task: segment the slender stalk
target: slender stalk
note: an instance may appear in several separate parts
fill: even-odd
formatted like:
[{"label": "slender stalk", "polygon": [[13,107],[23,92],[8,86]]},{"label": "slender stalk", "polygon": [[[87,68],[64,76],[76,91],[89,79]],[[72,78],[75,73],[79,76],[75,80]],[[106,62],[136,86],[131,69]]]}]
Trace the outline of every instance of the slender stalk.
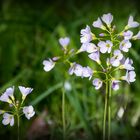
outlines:
[{"label": "slender stalk", "polygon": [[109,81],[109,88],[108,101],[108,140],[110,140],[111,130],[111,81]]},{"label": "slender stalk", "polygon": [[17,140],[21,139],[20,138],[20,129],[19,131],[20,123],[20,118],[18,114],[17,115],[17,128],[18,126],[17,130],[18,128],[17,132],[18,130],[18,135]]},{"label": "slender stalk", "polygon": [[65,97],[64,86],[62,89],[62,116],[63,130],[63,140],[65,140],[65,135],[66,127],[65,114]]},{"label": "slender stalk", "polygon": [[104,112],[103,125],[103,140],[107,139],[106,138],[106,124],[107,116],[107,112],[108,98],[108,77],[106,75],[106,87],[105,100],[105,105]]}]

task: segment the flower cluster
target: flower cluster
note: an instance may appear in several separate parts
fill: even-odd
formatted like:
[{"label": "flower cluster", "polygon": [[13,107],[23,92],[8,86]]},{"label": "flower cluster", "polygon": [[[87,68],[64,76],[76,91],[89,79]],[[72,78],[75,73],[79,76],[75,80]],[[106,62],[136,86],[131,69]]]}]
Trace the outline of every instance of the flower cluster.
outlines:
[{"label": "flower cluster", "polygon": [[15,116],[18,116],[19,117],[24,114],[25,115],[27,119],[29,119],[34,116],[35,112],[33,106],[29,105],[31,106],[23,106],[24,101],[27,95],[31,93],[33,90],[33,89],[28,87],[26,88],[22,86],[19,86],[19,89],[22,95],[22,99],[21,102],[15,98],[14,94],[14,90],[15,90],[14,86],[12,87],[7,88],[5,92],[0,96],[0,101],[5,102],[9,104],[10,108],[8,111],[4,110],[0,110],[0,114],[3,114],[3,119],[2,121],[3,125],[7,125],[10,124],[10,126],[13,126],[15,121]]},{"label": "flower cluster", "polygon": [[[100,89],[102,86],[104,82],[111,81],[112,89],[117,90],[119,89],[119,83],[123,80],[127,81],[129,83],[134,82],[136,77],[136,74],[134,70],[133,64],[133,60],[126,56],[132,46],[131,40],[135,40],[140,39],[140,30],[135,36],[131,29],[139,26],[138,22],[134,21],[133,16],[130,16],[128,20],[127,24],[122,31],[118,33],[116,29],[116,26],[112,24],[113,20],[113,15],[110,13],[106,14],[104,14],[100,17],[98,17],[96,21],[94,21],[92,25],[94,28],[98,28],[102,31],[97,35],[95,35],[91,30],[90,26],[87,25],[84,29],[81,30],[80,40],[82,45],[81,45],[80,49],[76,52],[74,52],[74,55],[76,55],[83,52],[87,52],[88,56],[89,59],[99,65],[99,70],[93,70],[95,69],[88,66],[84,66],[84,67],[79,64],[75,62],[70,62],[69,57],[64,57],[66,63],[67,61],[70,65],[69,73],[70,75],[75,74],[76,76],[88,78],[91,80],[92,78],[92,83],[96,90]],[[48,72],[49,71],[54,68],[55,64],[56,64],[56,60],[58,60],[62,57],[56,57],[55,59],[43,60],[44,70]],[[73,51],[68,51],[68,47],[70,40],[67,36],[66,38],[61,38],[60,37],[59,42],[62,47],[64,51],[65,56],[71,53],[67,53]],[[117,77],[116,77],[115,73],[116,71],[120,71],[122,75],[123,76]],[[101,74],[105,75],[103,76],[99,75]],[[105,76],[107,77],[105,78],[101,78]]]}]

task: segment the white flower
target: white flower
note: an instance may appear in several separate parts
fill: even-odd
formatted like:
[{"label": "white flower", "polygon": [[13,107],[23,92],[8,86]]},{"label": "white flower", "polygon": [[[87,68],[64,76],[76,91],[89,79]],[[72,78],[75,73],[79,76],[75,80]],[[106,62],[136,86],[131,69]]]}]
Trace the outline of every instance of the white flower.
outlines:
[{"label": "white flower", "polygon": [[115,50],[113,54],[115,55],[110,59],[110,64],[111,62],[112,66],[117,67],[120,65],[120,61],[123,57],[123,55],[120,50]]},{"label": "white flower", "polygon": [[117,115],[119,118],[122,118],[124,113],[124,108],[122,107],[121,106],[118,112]]},{"label": "white flower", "polygon": [[2,121],[3,125],[8,125],[9,123],[11,127],[12,126],[14,125],[14,116],[10,114],[6,113],[4,113],[3,116],[3,120]]},{"label": "white flower", "polygon": [[86,28],[81,30],[81,39],[80,37],[81,43],[89,43],[92,39],[92,34],[89,26],[87,24]]},{"label": "white flower", "polygon": [[83,73],[83,67],[81,65],[77,64],[76,64],[74,69],[74,73],[76,76],[80,76],[81,77]]},{"label": "white flower", "polygon": [[31,106],[27,106],[23,107],[23,112],[28,120],[32,117],[34,116],[35,112],[33,106],[29,105]]},{"label": "white flower", "polygon": [[33,88],[26,87],[28,88],[21,86],[19,86],[19,89],[22,94],[22,98],[25,99],[25,97],[33,91]]},{"label": "white flower", "polygon": [[102,41],[99,42],[98,45],[100,48],[100,52],[102,53],[106,53],[106,52],[110,53],[113,45],[111,41],[107,40],[106,42]]},{"label": "white flower", "polygon": [[119,82],[121,81],[117,80],[113,80],[112,83],[112,89],[116,91],[117,90],[119,89]]},{"label": "white flower", "polygon": [[125,32],[123,32],[124,40],[128,40],[132,38],[133,34],[133,32],[129,30]]},{"label": "white flower", "polygon": [[131,45],[132,45],[130,41],[128,40],[123,40],[120,44],[120,50],[125,51],[123,52],[128,52],[129,50],[130,47],[131,49]]},{"label": "white flower", "polygon": [[102,81],[100,79],[96,78],[95,78],[92,83],[95,87],[96,90],[100,89],[102,86]]},{"label": "white flower", "polygon": [[105,29],[106,29],[102,22],[100,18],[99,18],[95,21],[94,21],[92,25],[93,25],[93,27],[99,28],[104,30]]},{"label": "white flower", "polygon": [[84,52],[85,51],[89,53],[96,52],[98,49],[96,45],[92,43],[86,43],[82,44],[81,48],[77,51],[80,52]]},{"label": "white flower", "polygon": [[135,40],[137,39],[140,39],[140,30],[136,35],[131,38]]},{"label": "white flower", "polygon": [[[14,93],[14,86],[6,89],[6,91],[0,96],[0,100],[4,102],[12,103],[12,100],[14,100],[13,92]],[[11,99],[13,99],[11,100]]]},{"label": "white flower", "polygon": [[128,20],[128,25],[127,23],[126,29],[138,27],[139,25],[139,23],[135,21],[134,22],[133,16],[130,16]]},{"label": "white flower", "polygon": [[133,82],[137,79],[134,78],[136,77],[136,73],[133,71],[127,71],[125,76],[122,76],[121,79],[127,81],[128,83]]},{"label": "white flower", "polygon": [[83,67],[82,72],[82,77],[89,77],[90,80],[93,74],[93,70],[89,67],[87,66],[88,67]]},{"label": "white flower", "polygon": [[107,13],[109,14],[103,14],[102,19],[107,25],[108,26],[110,26],[113,20],[113,15],[112,17],[111,13]]},{"label": "white flower", "polygon": [[69,81],[65,81],[64,85],[64,89],[67,91],[71,91],[72,89],[71,83]]},{"label": "white flower", "polygon": [[95,61],[100,64],[100,55],[99,51],[95,51],[97,52],[94,52],[88,55],[89,58]]},{"label": "white flower", "polygon": [[66,47],[67,47],[70,41],[70,38],[68,37],[63,37],[65,38],[60,38],[59,41],[60,45],[65,48]]},{"label": "white flower", "polygon": [[125,62],[122,62],[122,66],[121,64],[120,69],[133,70],[134,70],[134,67],[132,66],[133,62],[132,59],[127,58],[126,60],[122,60]]},{"label": "white flower", "polygon": [[72,75],[73,73],[77,76],[82,76],[83,68],[80,64],[73,63],[70,68],[69,70],[69,74]]},{"label": "white flower", "polygon": [[55,64],[55,62],[53,62],[50,58],[49,60],[45,60],[43,61],[44,69],[46,72],[47,72],[54,68]]}]

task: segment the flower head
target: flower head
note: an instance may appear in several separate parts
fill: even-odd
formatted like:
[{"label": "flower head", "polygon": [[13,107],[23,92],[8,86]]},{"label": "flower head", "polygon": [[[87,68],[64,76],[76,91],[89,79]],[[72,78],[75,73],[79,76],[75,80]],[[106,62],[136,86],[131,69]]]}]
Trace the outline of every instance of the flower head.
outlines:
[{"label": "flower head", "polygon": [[126,27],[128,28],[126,29],[138,27],[139,25],[139,23],[135,21],[134,22],[133,16],[130,16],[128,20],[128,23]]},{"label": "flower head", "polygon": [[123,57],[123,55],[120,50],[115,50],[113,54],[115,55],[110,59],[110,64],[111,62],[112,66],[117,67],[120,65],[120,61]]},{"label": "flower head", "polygon": [[102,53],[106,53],[106,52],[110,53],[112,48],[113,44],[111,41],[107,40],[106,42],[102,41],[99,42],[98,45],[100,49],[101,54]]},{"label": "flower head", "polygon": [[14,125],[14,116],[8,113],[4,113],[3,116],[3,120],[2,121],[3,125],[8,125],[9,123],[11,127],[12,126]]},{"label": "flower head", "polygon": [[130,40],[132,38],[133,34],[133,32],[129,30],[125,32],[123,32],[124,40]]},{"label": "flower head", "polygon": [[82,73],[82,77],[89,77],[90,80],[93,74],[93,71],[90,67],[86,66],[88,67],[83,67]]},{"label": "flower head", "polygon": [[43,61],[44,69],[46,72],[47,72],[54,68],[55,64],[55,62],[50,59],[49,60],[45,60]]},{"label": "flower head", "polygon": [[92,83],[95,87],[96,90],[100,89],[102,86],[102,82],[99,78],[95,78],[97,79],[94,79]]},{"label": "flower head", "polygon": [[33,106],[29,105],[31,106],[27,106],[23,107],[23,112],[28,120],[35,115],[35,112]]},{"label": "flower head", "polygon": [[70,68],[69,70],[69,74],[72,75],[73,73],[77,76],[82,76],[83,71],[83,67],[79,64],[73,63]]},{"label": "flower head", "polygon": [[107,13],[109,14],[103,14],[102,19],[107,25],[108,26],[110,26],[113,20],[113,15],[112,17],[111,13]]},{"label": "flower head", "polygon": [[133,82],[137,79],[134,78],[136,77],[136,73],[133,71],[127,71],[125,76],[122,76],[121,79],[127,81],[128,83]]},{"label": "flower head", "polygon": [[87,24],[86,28],[81,30],[81,39],[80,37],[81,43],[89,43],[92,39],[92,34],[89,26]]},{"label": "flower head", "polygon": [[63,37],[65,38],[60,38],[59,41],[60,45],[64,48],[65,48],[69,45],[70,39],[69,37]]},{"label": "flower head", "polygon": [[94,26],[92,27],[103,29],[104,31],[105,27],[102,22],[100,18],[99,18],[95,21],[94,21],[92,25]]},{"label": "flower head", "polygon": [[88,55],[89,58],[97,62],[98,63],[100,63],[100,55],[99,51],[95,51],[97,52],[94,52]]},{"label": "flower head", "polygon": [[117,80],[113,80],[112,83],[112,89],[116,91],[117,90],[119,89],[119,82],[121,81]]},{"label": "flower head", "polygon": [[132,45],[130,41],[128,40],[123,40],[120,44],[120,50],[122,50],[124,52],[128,52],[129,50],[130,47],[131,49],[131,45]]},{"label": "flower head", "polygon": [[12,103],[12,100],[14,100],[14,95],[13,97],[14,89],[14,85],[13,87],[7,88],[5,92],[0,96],[0,101],[11,103]]},{"label": "flower head", "polygon": [[87,51],[85,52],[91,53],[96,52],[98,49],[96,45],[92,43],[84,43],[84,45],[83,43],[81,47],[78,51],[78,52],[82,52]]},{"label": "flower head", "polygon": [[126,58],[128,59],[124,60],[123,59],[121,60],[125,62],[122,62],[122,64],[120,68],[120,69],[133,70],[134,70],[134,67],[132,66],[133,62],[132,59]]},{"label": "flower head", "polygon": [[28,88],[21,86],[19,86],[19,89],[22,94],[22,98],[25,99],[27,95],[31,93],[33,90],[33,88],[26,87]]},{"label": "flower head", "polygon": [[136,35],[131,38],[135,40],[137,39],[140,39],[140,30]]}]

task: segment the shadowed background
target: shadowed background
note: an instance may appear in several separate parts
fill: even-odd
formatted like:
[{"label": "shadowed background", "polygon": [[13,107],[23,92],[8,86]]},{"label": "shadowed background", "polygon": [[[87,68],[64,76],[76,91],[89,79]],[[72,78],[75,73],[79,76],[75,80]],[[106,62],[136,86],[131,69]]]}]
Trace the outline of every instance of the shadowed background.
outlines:
[{"label": "shadowed background", "polygon": [[[92,26],[93,21],[103,14],[110,12],[114,15],[114,23],[120,31],[127,23],[129,15],[133,15],[138,22],[140,22],[140,15],[139,0],[126,0],[122,1],[116,0],[109,0],[87,1],[83,0],[79,1],[69,0],[56,0],[33,1],[25,0],[1,0],[0,3],[0,94],[8,87],[13,85],[17,86],[21,85],[25,86],[34,87],[34,92],[27,97],[26,104],[33,104],[37,113],[35,117],[29,121],[28,121],[22,117],[20,127],[20,139],[41,139],[62,140],[61,103],[61,97],[62,93],[61,89],[63,80],[69,82],[72,88],[71,91],[66,91],[66,110],[67,132],[67,139],[84,140],[89,140],[89,138],[102,139],[102,126],[104,103],[104,98],[101,92],[95,90],[89,80],[78,78],[74,76],[69,76],[67,72],[69,67],[62,64],[57,65],[51,72],[47,73],[43,70],[42,61],[47,58],[59,55],[61,52],[61,47],[58,42],[59,37],[69,36],[71,39],[70,47],[76,49],[80,48],[80,30],[87,25]],[[127,83],[122,84],[120,90],[113,93],[112,106],[112,140],[116,140],[120,139],[125,140],[136,140],[140,139],[140,77],[140,42],[138,39],[133,45],[128,55],[133,58],[137,76],[136,82],[129,86]],[[17,131],[16,124],[13,128],[0,124],[0,139],[7,139],[11,140],[16,139]],[[84,54],[76,57],[72,60],[84,65],[92,65]],[[125,110],[123,117],[119,118],[117,113],[121,107]],[[0,103],[0,108],[7,107],[7,105]],[[17,88],[16,95],[19,92]],[[0,120],[3,120],[1,115]]]}]

